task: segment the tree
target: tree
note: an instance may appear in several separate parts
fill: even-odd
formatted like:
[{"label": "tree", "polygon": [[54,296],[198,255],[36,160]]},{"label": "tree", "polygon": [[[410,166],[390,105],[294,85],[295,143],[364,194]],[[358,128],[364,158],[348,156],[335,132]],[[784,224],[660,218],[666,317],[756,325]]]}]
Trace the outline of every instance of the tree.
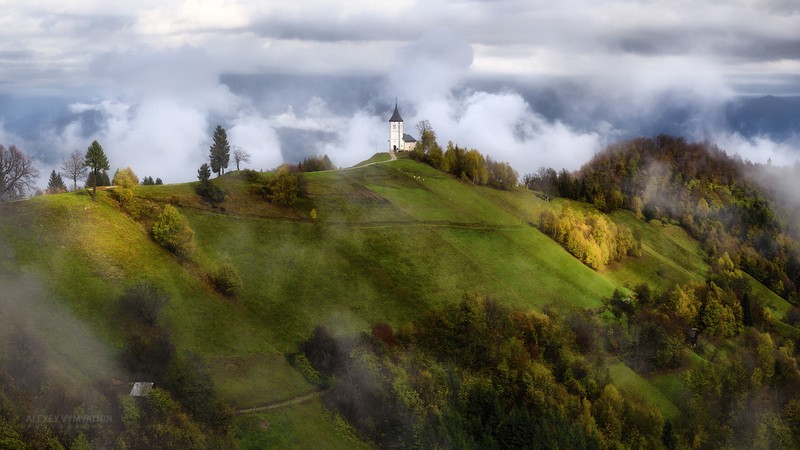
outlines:
[{"label": "tree", "polygon": [[141,184],[144,186],[154,185],[155,183],[152,177],[151,176],[147,176],[143,178]]},{"label": "tree", "polygon": [[107,171],[104,170],[100,172],[97,178],[97,180],[95,183],[95,177],[94,172],[89,172],[89,173],[86,179],[86,187],[93,186],[110,186],[111,182]]},{"label": "tree", "polygon": [[62,160],[61,166],[62,174],[68,179],[73,180],[73,191],[77,190],[77,182],[86,178],[88,170],[83,157],[79,150],[75,150]]},{"label": "tree", "polygon": [[92,198],[96,200],[96,188],[99,183],[100,172],[108,170],[110,168],[108,160],[101,146],[96,139],[88,148],[84,158],[85,165],[90,169],[93,176],[91,184],[92,188]]},{"label": "tree", "polygon": [[28,190],[35,188],[35,181],[39,174],[37,169],[33,165],[33,158],[26,155],[13,145],[7,148],[0,144],[0,201],[2,201],[24,197]]},{"label": "tree", "polygon": [[52,170],[48,184],[47,193],[52,194],[62,193],[67,191],[67,189],[60,174]]},{"label": "tree", "polygon": [[202,164],[198,170],[198,180],[202,183],[207,183],[209,180],[211,175],[211,171],[209,165],[205,163],[203,164]]},{"label": "tree", "polygon": [[115,172],[112,183],[114,186],[118,186],[126,188],[130,188],[138,185],[138,178],[129,166],[124,169],[119,169]]},{"label": "tree", "polygon": [[221,189],[210,181],[211,171],[208,164],[204,163],[198,170],[198,180],[201,182],[195,188],[196,193],[202,197],[203,199],[212,204],[221,202],[224,200],[225,194]]},{"label": "tree", "polygon": [[239,171],[240,169],[240,163],[251,163],[251,154],[241,147],[239,146],[233,146],[233,158],[236,165],[236,170]]},{"label": "tree", "polygon": [[225,129],[218,125],[215,130],[213,138],[213,143],[210,149],[210,165],[212,172],[218,174],[218,176],[224,174],[225,170],[228,166],[230,158],[230,146],[227,139],[227,135]]},{"label": "tree", "polygon": [[157,177],[155,181],[155,185],[163,185],[163,183],[162,179]]}]

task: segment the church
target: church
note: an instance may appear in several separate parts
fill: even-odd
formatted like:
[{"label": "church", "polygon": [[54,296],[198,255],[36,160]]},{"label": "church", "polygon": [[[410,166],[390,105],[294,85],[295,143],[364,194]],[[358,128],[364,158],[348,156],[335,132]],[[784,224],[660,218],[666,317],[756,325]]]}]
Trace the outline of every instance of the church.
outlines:
[{"label": "church", "polygon": [[396,102],[393,114],[389,120],[390,126],[390,136],[389,141],[390,147],[390,151],[394,152],[401,151],[409,151],[414,149],[417,143],[417,141],[411,135],[404,133],[403,120],[399,113]]}]

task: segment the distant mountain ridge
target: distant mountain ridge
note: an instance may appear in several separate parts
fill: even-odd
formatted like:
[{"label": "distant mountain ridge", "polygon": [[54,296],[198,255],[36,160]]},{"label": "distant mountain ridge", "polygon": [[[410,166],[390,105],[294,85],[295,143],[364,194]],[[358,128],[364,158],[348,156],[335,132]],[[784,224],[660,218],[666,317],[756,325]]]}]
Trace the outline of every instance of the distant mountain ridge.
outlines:
[{"label": "distant mountain ridge", "polygon": [[748,137],[764,135],[778,139],[785,139],[794,135],[800,134],[800,97],[777,97],[770,95],[763,97],[739,100],[729,104],[726,108],[726,118],[730,129]]}]

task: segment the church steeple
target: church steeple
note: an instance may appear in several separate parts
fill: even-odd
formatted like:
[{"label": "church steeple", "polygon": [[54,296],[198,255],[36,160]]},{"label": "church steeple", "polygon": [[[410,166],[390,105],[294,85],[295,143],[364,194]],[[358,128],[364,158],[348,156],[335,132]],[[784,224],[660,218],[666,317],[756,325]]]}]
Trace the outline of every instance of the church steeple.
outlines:
[{"label": "church steeple", "polygon": [[399,111],[396,102],[393,114],[389,120],[389,122],[403,122],[403,120],[399,113]]},{"label": "church steeple", "polygon": [[389,151],[400,151],[404,150],[403,141],[404,132],[403,127],[403,120],[399,113],[399,112],[396,100],[394,111],[389,121],[390,126]]}]

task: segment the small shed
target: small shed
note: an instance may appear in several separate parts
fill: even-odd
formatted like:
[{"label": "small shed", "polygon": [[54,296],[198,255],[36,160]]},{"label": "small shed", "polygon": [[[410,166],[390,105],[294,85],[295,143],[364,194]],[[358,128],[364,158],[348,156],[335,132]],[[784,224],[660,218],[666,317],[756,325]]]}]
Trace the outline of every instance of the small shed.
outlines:
[{"label": "small shed", "polygon": [[135,397],[147,397],[152,389],[155,382],[134,382],[129,395]]}]

